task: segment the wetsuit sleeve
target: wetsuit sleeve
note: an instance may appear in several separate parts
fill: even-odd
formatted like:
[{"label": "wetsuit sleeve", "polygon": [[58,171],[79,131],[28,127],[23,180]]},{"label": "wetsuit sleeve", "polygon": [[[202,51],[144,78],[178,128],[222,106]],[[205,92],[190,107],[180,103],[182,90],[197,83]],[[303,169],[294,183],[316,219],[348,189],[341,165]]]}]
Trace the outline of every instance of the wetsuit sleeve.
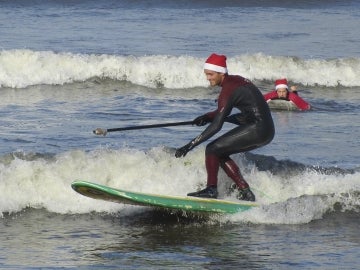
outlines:
[{"label": "wetsuit sleeve", "polygon": [[246,124],[246,116],[242,113],[236,113],[238,114],[233,114],[227,117],[226,117],[225,121],[229,123],[236,124],[234,125],[239,125]]},{"label": "wetsuit sleeve", "polygon": [[214,116],[212,121],[210,125],[198,136],[191,141],[191,149],[212,137],[214,135],[221,130],[226,118],[231,112],[233,105],[229,98],[224,100],[226,101],[222,102],[220,100],[218,108],[214,113]]},{"label": "wetsuit sleeve", "polygon": [[289,93],[289,100],[293,102],[300,110],[309,110],[310,108],[310,104],[308,103],[299,96],[293,93]]},{"label": "wetsuit sleeve", "polygon": [[266,94],[263,95],[265,100],[268,101],[268,100],[277,99],[278,97],[278,95],[276,91],[271,91],[273,92],[270,92]]},{"label": "wetsuit sleeve", "polygon": [[216,115],[218,111],[219,110],[214,110],[216,111],[212,111],[205,114],[210,118],[208,119],[212,119],[210,120],[212,121]]}]

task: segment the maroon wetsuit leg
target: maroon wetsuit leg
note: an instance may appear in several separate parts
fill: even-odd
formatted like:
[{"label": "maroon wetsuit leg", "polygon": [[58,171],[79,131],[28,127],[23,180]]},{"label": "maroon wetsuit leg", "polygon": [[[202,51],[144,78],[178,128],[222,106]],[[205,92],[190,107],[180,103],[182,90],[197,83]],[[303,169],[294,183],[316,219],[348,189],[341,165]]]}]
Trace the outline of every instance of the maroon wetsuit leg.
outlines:
[{"label": "maroon wetsuit leg", "polygon": [[207,184],[208,188],[210,186],[217,187],[218,177],[218,173],[220,165],[220,162],[217,156],[215,155],[206,155],[205,159],[205,163],[207,172]]},{"label": "maroon wetsuit leg", "polygon": [[224,162],[220,163],[222,168],[231,179],[235,182],[239,189],[244,189],[249,187],[248,183],[245,180],[241,174],[239,167],[236,164],[233,160],[229,158],[229,159]]}]

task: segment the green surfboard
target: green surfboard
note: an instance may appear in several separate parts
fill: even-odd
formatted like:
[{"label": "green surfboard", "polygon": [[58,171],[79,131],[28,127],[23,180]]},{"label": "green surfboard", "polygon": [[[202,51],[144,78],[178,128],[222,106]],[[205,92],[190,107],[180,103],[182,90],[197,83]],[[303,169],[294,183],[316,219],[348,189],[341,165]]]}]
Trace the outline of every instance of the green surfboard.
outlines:
[{"label": "green surfboard", "polygon": [[231,214],[245,211],[258,206],[256,203],[244,201],[231,201],[216,199],[212,199],[192,197],[188,196],[184,197],[178,196],[173,196],[150,194],[117,189],[95,183],[84,181],[74,181],[71,186],[77,192],[85,196],[96,199],[114,202],[118,203],[159,208],[171,210],[171,209],[180,210],[191,212],[225,213]]}]

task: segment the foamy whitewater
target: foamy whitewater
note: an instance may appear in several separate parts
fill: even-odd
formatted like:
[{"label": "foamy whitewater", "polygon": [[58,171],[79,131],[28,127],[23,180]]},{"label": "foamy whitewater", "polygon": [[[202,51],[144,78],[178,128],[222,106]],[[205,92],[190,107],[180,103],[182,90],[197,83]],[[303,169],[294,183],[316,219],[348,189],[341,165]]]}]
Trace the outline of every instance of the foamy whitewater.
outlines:
[{"label": "foamy whitewater", "polygon": [[[1,1],[0,10],[0,193],[0,242],[0,269],[56,269],[60,268],[79,269],[173,269],[357,269],[360,252],[359,224],[360,202],[360,156],[359,151],[360,115],[360,4],[355,1],[170,1],[37,1]],[[286,77],[291,85],[297,85],[300,96],[311,104],[311,111],[272,111],[276,132],[274,140],[268,145],[250,152],[233,156],[253,190],[260,207],[234,215],[194,216],[185,213],[159,212],[149,208],[118,204],[86,198],[70,188],[74,180],[84,180],[127,190],[158,194],[183,196],[205,186],[206,180],[204,161],[205,142],[182,158],[175,158],[175,149],[182,146],[198,135],[205,128],[192,125],[108,133],[106,137],[93,135],[94,128],[111,128],[188,121],[206,112],[214,110],[219,89],[209,87],[202,69],[205,60],[211,52],[226,54],[229,72],[250,78],[264,94],[272,89],[275,78]],[[235,194],[227,194],[231,181],[221,170],[218,177],[220,198],[236,200]],[[232,128],[227,122],[218,136]]]},{"label": "foamy whitewater", "polygon": [[[72,181],[76,179],[89,179],[101,184],[128,190],[159,194],[177,195],[181,196],[203,184],[206,174],[203,164],[203,148],[198,149],[192,154],[180,161],[173,158],[174,152],[163,148],[153,148],[148,152],[133,150],[96,150],[89,153],[80,150],[67,152],[48,158],[25,159],[16,157],[2,165],[1,172],[1,189],[4,193],[0,200],[2,212],[17,212],[27,207],[44,208],[49,211],[62,214],[71,213],[86,213],[92,211],[116,213],[120,213],[131,207],[123,205],[112,204],[82,197],[72,191],[69,187]],[[246,178],[250,180],[258,200],[263,206],[258,209],[236,215],[235,219],[258,223],[272,223],[289,224],[306,223],[312,220],[321,218],[326,212],[333,211],[336,204],[341,205],[342,210],[358,211],[359,173],[344,172],[335,170],[327,172],[316,168],[309,168],[299,169],[299,172],[283,175],[260,170],[253,164],[257,157],[248,157],[249,161],[243,158],[238,161],[242,167],[246,167]],[[219,191],[225,193],[231,182],[221,173]],[[295,171],[297,168],[290,165]]]},{"label": "foamy whitewater", "polygon": [[[134,84],[154,88],[162,87],[174,89],[183,88],[190,88],[198,86],[205,87],[209,84],[205,79],[200,68],[207,59],[189,56],[174,56],[164,55],[142,56],[127,56],[61,53],[49,51],[14,50],[5,50],[0,53],[0,62],[2,66],[0,75],[2,87],[23,88],[33,85],[46,84],[55,85],[87,80],[96,77],[130,82]],[[272,56],[259,53],[255,54],[245,54],[228,58],[227,62],[229,70],[236,74],[246,77],[252,80],[266,80],[273,81],[280,76],[290,78],[295,83],[310,86],[318,85],[329,87],[343,86],[352,87],[360,85],[359,71],[360,67],[360,58],[316,59],[304,59],[288,56]]]}]

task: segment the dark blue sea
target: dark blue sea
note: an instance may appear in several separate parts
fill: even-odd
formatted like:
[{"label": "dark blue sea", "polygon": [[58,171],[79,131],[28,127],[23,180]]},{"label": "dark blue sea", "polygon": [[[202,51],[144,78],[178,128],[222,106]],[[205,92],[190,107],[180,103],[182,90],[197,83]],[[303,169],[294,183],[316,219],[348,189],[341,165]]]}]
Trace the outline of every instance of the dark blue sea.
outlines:
[{"label": "dark blue sea", "polygon": [[[223,1],[123,0],[116,1],[70,0],[0,0],[0,269],[344,269],[358,269],[360,252],[360,9],[360,1],[228,0]],[[183,196],[205,185],[204,151],[206,142],[181,159],[174,158],[175,149],[197,136],[204,128],[191,125],[107,133],[106,137],[93,135],[94,128],[112,128],[189,121],[206,112],[214,110],[219,89],[209,87],[203,72],[204,61],[213,52],[227,55],[229,74],[239,74],[253,81],[263,93],[271,90],[275,79],[286,77],[291,85],[297,85],[300,96],[312,105],[311,111],[272,111],[276,132],[274,140],[265,147],[233,156],[256,195],[260,207],[234,215],[194,215],[105,202],[84,197],[70,189],[74,180],[86,180],[122,189],[151,193]],[[222,170],[219,175],[219,193],[225,198],[230,181]],[[225,124],[222,133],[232,128],[231,124]]]}]

